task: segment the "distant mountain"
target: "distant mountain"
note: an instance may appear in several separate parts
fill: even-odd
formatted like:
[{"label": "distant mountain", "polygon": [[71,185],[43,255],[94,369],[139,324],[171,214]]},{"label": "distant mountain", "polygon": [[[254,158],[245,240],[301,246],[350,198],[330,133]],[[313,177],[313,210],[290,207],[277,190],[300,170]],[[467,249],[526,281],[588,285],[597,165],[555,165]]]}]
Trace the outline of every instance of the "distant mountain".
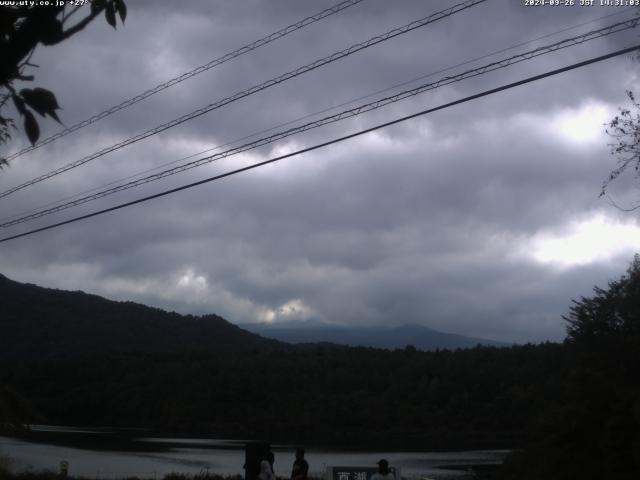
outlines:
[{"label": "distant mountain", "polygon": [[208,352],[218,352],[268,350],[282,347],[281,343],[246,331],[216,315],[194,316],[168,312],[136,303],[114,301],[79,291],[75,292],[44,288],[35,285],[16,282],[0,275],[0,359],[15,359],[62,358],[125,352],[166,353],[191,351]]},{"label": "distant mountain", "polygon": [[421,325],[411,324],[390,327],[356,326],[339,326],[320,323],[304,323],[296,324],[292,322],[286,323],[272,323],[242,324],[242,328],[262,336],[289,343],[310,343],[327,342],[341,345],[358,346],[392,349],[403,348],[409,344],[421,350],[470,348],[478,345],[491,346],[507,346],[508,344],[491,340],[441,332]]},{"label": "distant mountain", "polygon": [[419,325],[405,325],[397,327],[368,327],[336,326],[313,322],[309,323],[246,324],[237,326],[216,315],[192,316],[170,312],[136,303],[114,301],[79,291],[68,291],[45,288],[13,281],[0,274],[0,359],[54,359],[129,352],[151,353],[264,351],[285,348],[284,343],[325,343],[393,349],[412,345],[422,350],[467,348],[479,345],[507,345],[489,340],[444,333]]}]

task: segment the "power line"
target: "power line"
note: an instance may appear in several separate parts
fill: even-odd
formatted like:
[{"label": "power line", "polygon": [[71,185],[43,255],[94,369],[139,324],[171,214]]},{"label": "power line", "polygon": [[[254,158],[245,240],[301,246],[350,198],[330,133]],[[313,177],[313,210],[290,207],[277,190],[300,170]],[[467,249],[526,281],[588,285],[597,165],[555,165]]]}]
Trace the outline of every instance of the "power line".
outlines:
[{"label": "power line", "polygon": [[1,243],[58,227],[128,207],[158,198],[247,171],[291,157],[319,149],[418,117],[477,99],[532,82],[622,55],[633,51],[640,50],[640,44],[607,54],[530,77],[498,87],[451,102],[390,121],[341,137],[277,157],[188,184],[135,200],[60,222],[42,227],[18,234],[0,239]]},{"label": "power line", "polygon": [[466,0],[466,1],[418,20],[413,21],[401,27],[396,28],[361,43],[355,44],[345,49],[288,72],[279,76],[206,106],[116,144],[40,176],[0,193],[0,198],[7,196],[15,192],[82,165],[102,156],[149,137],[228,104],[266,89],[313,70],[395,37],[412,31],[453,15],[478,4],[486,2],[488,0]]},{"label": "power line", "polygon": [[220,149],[257,136],[295,123],[345,106],[416,82],[475,62],[508,51],[569,31],[609,18],[626,14],[635,9],[631,7],[605,15],[597,17],[581,23],[572,25],[564,28],[526,41],[479,56],[451,66],[416,77],[410,80],[395,84],[340,103],[278,124],[225,142],[217,145],[161,164],[108,182],[104,184],[55,200],[46,203],[37,207],[30,208],[17,213],[0,218],[0,223],[5,221],[24,216],[37,211],[105,188],[178,163],[203,154]]},{"label": "power line", "polygon": [[440,87],[497,70],[553,52],[635,27],[639,24],[640,16],[605,27],[528,51],[469,70],[456,75],[445,77],[435,82],[430,83],[367,103],[266,137],[261,138],[243,145],[218,153],[151,175],[95,193],[49,208],[45,209],[11,220],[0,223],[0,228],[5,228],[48,215],[136,187],[210,163],[237,154],[266,145],[287,137],[362,114]]},{"label": "power line", "polygon": [[171,79],[125,101],[71,126],[53,135],[19,151],[5,158],[8,161],[41,147],[91,124],[95,123],[104,118],[123,109],[131,106],[157,93],[197,75],[268,44],[327,17],[360,3],[365,0],[346,0],[316,14],[308,17],[246,45]]},{"label": "power line", "polygon": [[74,198],[114,185],[183,161],[239,142],[295,123],[368,98],[387,92],[454,69],[508,51],[572,30],[591,24],[604,19],[625,14],[635,8],[626,8],[626,9],[602,16],[531,39],[460,63],[393,85],[323,109],[276,125],[206,149],[159,165],[109,182],[75,194],[11,215],[0,218],[0,222],[20,217]]}]

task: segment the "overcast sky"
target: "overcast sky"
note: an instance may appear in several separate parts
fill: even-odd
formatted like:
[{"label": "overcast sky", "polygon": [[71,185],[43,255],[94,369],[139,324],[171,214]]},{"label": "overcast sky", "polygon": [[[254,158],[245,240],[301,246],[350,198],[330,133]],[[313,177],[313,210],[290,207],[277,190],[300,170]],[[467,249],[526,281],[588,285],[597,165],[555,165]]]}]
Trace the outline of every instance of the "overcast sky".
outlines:
[{"label": "overcast sky", "polygon": [[[626,104],[625,91],[636,87],[640,65],[627,55],[440,111],[338,144],[156,200],[63,227],[0,244],[0,273],[16,280],[61,289],[81,290],[120,300],[132,300],[183,313],[217,313],[234,323],[318,320],[333,323],[365,325],[423,324],[442,331],[516,342],[562,340],[571,299],[590,294],[592,288],[622,275],[640,244],[638,213],[623,213],[598,196],[602,182],[615,165],[603,127]],[[0,218],[11,216],[255,133],[315,113],[353,100],[451,67],[456,68],[390,91],[396,92],[629,18],[635,13],[622,7],[524,6],[524,0],[492,0],[363,51],[229,105],[0,200]],[[334,4],[331,0],[155,1],[128,0],[128,18],[115,32],[101,17],[73,38],[57,46],[39,48],[33,58],[37,85],[54,91],[62,108],[59,117],[68,126],[178,75]],[[360,4],[184,82],[82,130],[18,158],[0,173],[1,191],[177,117],[388,30],[454,5],[455,1],[366,0]],[[637,29],[599,39],[426,93],[365,115],[329,126],[25,224],[2,229],[3,237],[168,189],[289,152],[526,77],[639,43]],[[631,175],[613,184],[610,193],[615,201],[627,207],[640,198],[638,184]],[[576,26],[570,30],[461,66],[455,65]],[[40,121],[43,138],[61,129],[54,121]],[[21,132],[4,152],[9,154],[28,144]]]}]

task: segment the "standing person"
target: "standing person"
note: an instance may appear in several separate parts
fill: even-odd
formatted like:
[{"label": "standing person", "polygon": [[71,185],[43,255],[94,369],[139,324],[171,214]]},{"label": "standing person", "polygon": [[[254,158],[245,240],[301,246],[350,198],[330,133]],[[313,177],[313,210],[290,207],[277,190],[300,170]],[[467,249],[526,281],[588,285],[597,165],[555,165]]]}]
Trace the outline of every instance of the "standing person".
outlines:
[{"label": "standing person", "polygon": [[272,467],[269,461],[265,459],[261,461],[260,466],[260,472],[258,476],[258,480],[276,480],[275,476],[273,472]]},{"label": "standing person", "polygon": [[265,459],[269,462],[271,470],[271,471],[275,479],[275,471],[274,466],[275,458],[274,453],[270,450],[269,450],[266,455]]},{"label": "standing person", "polygon": [[378,467],[378,472],[377,472],[371,476],[371,480],[395,480],[395,475],[389,471],[389,465],[387,459],[382,459],[377,463]]},{"label": "standing person", "polygon": [[291,480],[307,480],[309,467],[308,463],[304,457],[305,449],[299,446],[296,450],[295,459],[292,470],[291,476]]}]

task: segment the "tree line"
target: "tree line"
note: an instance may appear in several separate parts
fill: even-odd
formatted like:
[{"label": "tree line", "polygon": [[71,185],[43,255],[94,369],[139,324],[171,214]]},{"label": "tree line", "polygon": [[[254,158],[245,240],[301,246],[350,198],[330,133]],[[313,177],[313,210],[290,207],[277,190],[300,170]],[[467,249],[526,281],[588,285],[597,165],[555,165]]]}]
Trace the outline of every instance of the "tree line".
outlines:
[{"label": "tree line", "polygon": [[595,288],[592,296],[575,300],[567,316],[567,339],[562,343],[422,352],[410,346],[394,351],[325,345],[290,348],[283,345],[239,352],[105,353],[70,358],[0,359],[0,383],[11,385],[30,404],[21,410],[39,422],[89,426],[147,427],[162,431],[313,445],[365,449],[440,450],[486,448],[514,449],[498,474],[503,479],[637,479],[640,473],[640,258],[636,256],[626,274],[604,288]]},{"label": "tree line", "polygon": [[391,351],[362,348],[317,346],[305,349],[247,353],[191,354],[127,354],[55,361],[12,361],[0,366],[0,378],[29,398],[43,421],[56,424],[93,426],[147,427],[164,431],[207,433],[219,437],[264,439],[356,448],[439,449],[509,448],[523,444],[526,428],[557,388],[554,378],[557,367],[565,362],[566,349],[559,344],[505,348],[485,347],[454,351],[419,352],[412,348]]}]

